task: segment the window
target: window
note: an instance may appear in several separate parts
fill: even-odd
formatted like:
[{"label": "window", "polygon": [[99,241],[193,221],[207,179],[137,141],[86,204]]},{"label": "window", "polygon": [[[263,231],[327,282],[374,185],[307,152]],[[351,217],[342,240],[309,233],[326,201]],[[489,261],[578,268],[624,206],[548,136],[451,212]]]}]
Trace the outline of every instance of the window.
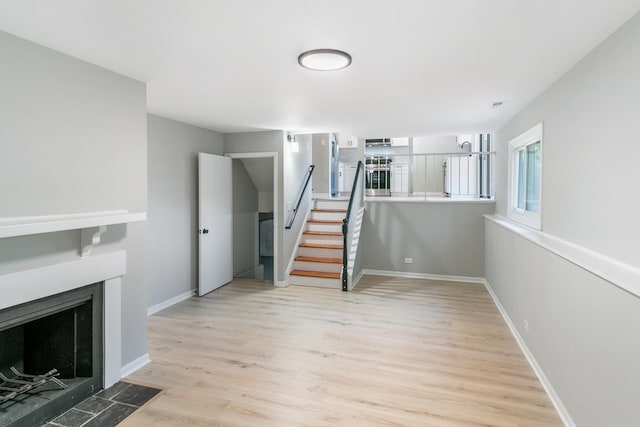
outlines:
[{"label": "window", "polygon": [[509,163],[510,167],[509,178],[509,205],[507,214],[509,218],[534,228],[541,229],[541,182],[542,160],[542,122],[509,142]]}]

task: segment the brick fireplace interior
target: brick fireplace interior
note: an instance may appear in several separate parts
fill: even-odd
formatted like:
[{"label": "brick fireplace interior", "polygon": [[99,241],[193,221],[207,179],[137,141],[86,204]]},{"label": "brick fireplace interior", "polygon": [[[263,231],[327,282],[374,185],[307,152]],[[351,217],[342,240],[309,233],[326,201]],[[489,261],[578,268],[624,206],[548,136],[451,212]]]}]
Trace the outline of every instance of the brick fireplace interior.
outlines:
[{"label": "brick fireplace interior", "polygon": [[10,426],[39,425],[54,417],[103,388],[103,282],[101,282],[0,310],[0,390],[0,426]]}]

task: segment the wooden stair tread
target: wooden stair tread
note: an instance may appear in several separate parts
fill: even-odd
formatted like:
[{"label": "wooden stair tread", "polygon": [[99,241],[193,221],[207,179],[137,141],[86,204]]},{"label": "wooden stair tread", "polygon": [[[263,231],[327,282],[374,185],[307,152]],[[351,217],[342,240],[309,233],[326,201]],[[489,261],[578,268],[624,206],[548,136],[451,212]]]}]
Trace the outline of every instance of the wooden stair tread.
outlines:
[{"label": "wooden stair tread", "polygon": [[341,273],[320,272],[316,271],[298,270],[292,270],[290,275],[298,276],[315,277],[319,278],[336,279],[341,279]]},{"label": "wooden stair tread", "polygon": [[310,223],[327,224],[342,224],[343,222],[343,220],[322,220],[314,219],[310,219],[306,222]]},{"label": "wooden stair tread", "polygon": [[310,210],[313,212],[322,212],[339,213],[345,213],[348,211],[345,209],[314,209],[316,208]]},{"label": "wooden stair tread", "polygon": [[313,262],[324,263],[329,263],[342,264],[343,260],[340,258],[332,258],[318,257],[302,256],[298,256],[294,259],[297,261]]},{"label": "wooden stair tread", "polygon": [[332,236],[338,236],[342,237],[344,233],[340,232],[320,231],[304,231],[303,234],[310,235]]},{"label": "wooden stair tread", "polygon": [[302,243],[298,246],[303,247],[312,248],[333,249],[343,249],[343,245],[329,244],[309,243]]}]

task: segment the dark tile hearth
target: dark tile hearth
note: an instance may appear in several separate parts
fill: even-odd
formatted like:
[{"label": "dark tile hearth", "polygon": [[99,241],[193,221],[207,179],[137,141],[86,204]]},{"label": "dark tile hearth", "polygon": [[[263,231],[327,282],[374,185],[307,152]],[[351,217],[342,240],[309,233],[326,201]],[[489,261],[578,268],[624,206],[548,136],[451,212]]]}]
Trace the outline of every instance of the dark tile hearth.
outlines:
[{"label": "dark tile hearth", "polygon": [[108,389],[102,391],[80,403],[70,410],[48,423],[45,427],[114,427],[161,391],[159,389],[122,382],[118,382]]},{"label": "dark tile hearth", "polygon": [[112,400],[125,404],[136,406],[138,407],[141,406],[148,401],[157,394],[159,390],[153,388],[137,385],[132,383],[131,385],[113,397]]},{"label": "dark tile hearth", "polygon": [[130,386],[131,384],[124,382],[118,382],[112,386],[107,389],[103,390],[94,396],[109,400],[122,391]]}]

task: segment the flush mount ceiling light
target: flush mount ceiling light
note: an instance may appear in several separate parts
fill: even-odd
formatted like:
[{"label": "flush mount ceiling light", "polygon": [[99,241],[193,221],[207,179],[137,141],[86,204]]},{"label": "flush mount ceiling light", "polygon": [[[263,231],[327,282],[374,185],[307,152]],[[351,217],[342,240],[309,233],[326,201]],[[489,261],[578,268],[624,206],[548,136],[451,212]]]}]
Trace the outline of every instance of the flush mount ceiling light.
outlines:
[{"label": "flush mount ceiling light", "polygon": [[330,71],[342,69],[348,67],[351,63],[352,59],[350,55],[344,51],[333,49],[315,49],[301,53],[298,58],[298,63],[304,68],[319,71]]}]

